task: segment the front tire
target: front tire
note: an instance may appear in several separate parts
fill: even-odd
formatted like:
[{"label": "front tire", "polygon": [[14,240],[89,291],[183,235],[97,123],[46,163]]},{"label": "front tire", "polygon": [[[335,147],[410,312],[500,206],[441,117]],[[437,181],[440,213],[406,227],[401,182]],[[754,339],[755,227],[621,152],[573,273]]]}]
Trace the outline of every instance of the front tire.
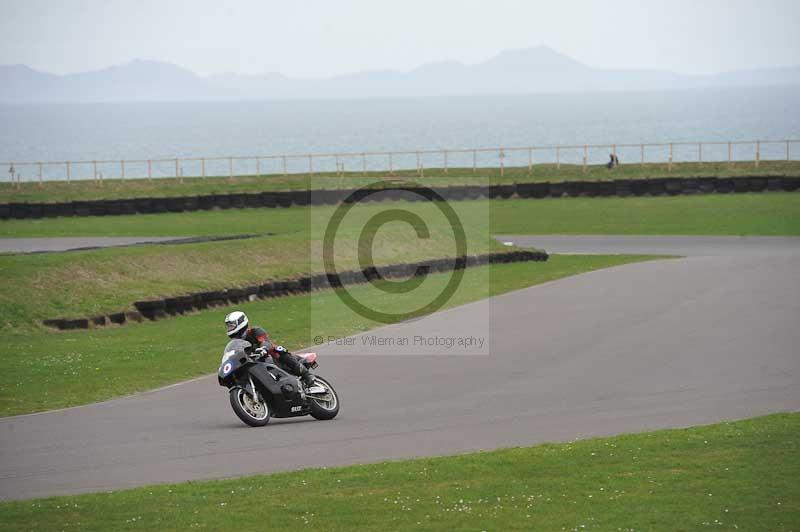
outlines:
[{"label": "front tire", "polygon": [[339,411],[339,402],[338,395],[330,383],[319,377],[315,377],[315,384],[318,384],[326,388],[330,397],[330,401],[326,401],[319,399],[314,399],[313,396],[309,397],[310,415],[316,419],[321,420],[329,420],[335,418]]},{"label": "front tire", "polygon": [[229,397],[231,406],[237,417],[246,424],[253,427],[259,427],[267,425],[269,422],[271,414],[268,403],[262,398],[255,400],[244,389],[236,387],[230,390]]}]

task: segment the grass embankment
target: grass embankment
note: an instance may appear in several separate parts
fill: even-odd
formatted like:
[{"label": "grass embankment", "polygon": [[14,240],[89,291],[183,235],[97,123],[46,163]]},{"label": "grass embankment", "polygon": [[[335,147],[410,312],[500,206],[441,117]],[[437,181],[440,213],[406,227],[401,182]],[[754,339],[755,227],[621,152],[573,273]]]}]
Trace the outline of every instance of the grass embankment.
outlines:
[{"label": "grass embankment", "polygon": [[800,161],[762,161],[757,169],[753,162],[721,163],[717,162],[695,163],[675,163],[670,173],[667,163],[627,164],[609,171],[604,165],[590,165],[585,173],[580,165],[562,164],[560,169],[553,164],[536,164],[529,173],[527,166],[503,168],[502,176],[500,168],[478,168],[474,173],[472,168],[427,168],[421,176],[416,170],[396,170],[390,175],[386,172],[369,171],[366,175],[358,172],[304,174],[221,177],[185,177],[182,183],[176,179],[105,179],[101,182],[82,180],[69,182],[53,181],[23,183],[18,187],[9,183],[0,183],[0,202],[58,202],[76,200],[180,196],[222,193],[249,193],[262,191],[349,188],[361,187],[382,179],[407,178],[429,186],[443,186],[467,184],[502,184],[520,182],[627,179],[670,177],[693,177],[712,176],[716,177],[788,175],[800,175]]},{"label": "grass embankment", "polygon": [[[206,529],[268,530],[303,526],[325,530],[646,530],[683,531],[703,529],[791,531],[800,527],[800,461],[800,414],[779,414],[747,420],[704,426],[435,458],[286,473],[237,479],[153,486],[117,492],[13,502],[0,504],[0,530],[175,530]],[[275,499],[276,487],[298,495]]]},{"label": "grass embankment", "polygon": [[[22,323],[0,336],[0,361],[15,370],[0,373],[0,415],[12,415],[98,401],[147,389],[214,372],[226,339],[222,325],[223,316],[232,309],[225,307],[154,322],[84,331],[66,332],[43,336],[28,324]],[[359,316],[343,304],[331,289],[308,295],[295,296],[244,303],[236,307],[248,313],[257,322],[268,326],[272,336],[293,350],[312,345],[314,336],[344,336],[372,329],[383,324]],[[467,269],[460,285],[444,309],[476,300],[579,273],[647,259],[642,256],[553,256],[547,263],[520,263]],[[433,300],[450,278],[449,274],[429,275],[422,285],[403,298],[380,291],[369,285],[360,285],[348,288],[355,298],[372,308],[385,312],[409,311],[408,305],[416,306]],[[40,391],[34,394],[28,392],[34,388]]]},{"label": "grass embankment", "polygon": [[[0,266],[3,282],[0,286],[0,325],[5,327],[49,317],[89,315],[126,309],[136,300],[261,283],[271,279],[283,279],[325,271],[321,252],[323,236],[335,209],[298,208],[275,211],[263,209],[240,211],[170,215],[134,216],[134,224],[143,223],[152,230],[207,233],[210,227],[223,234],[242,232],[246,227],[259,227],[258,232],[273,232],[278,234],[249,240],[187,244],[175,246],[156,245],[62,253],[0,256]],[[420,238],[410,224],[394,220],[375,227],[373,242],[359,241],[362,229],[378,214],[392,213],[382,204],[357,206],[345,217],[336,234],[334,253],[337,270],[360,269],[358,257],[369,246],[376,265],[416,261],[457,255],[452,230],[435,204],[414,203],[406,207],[421,218],[429,232]],[[461,215],[468,254],[475,255],[506,248],[490,238],[488,203]]]}]

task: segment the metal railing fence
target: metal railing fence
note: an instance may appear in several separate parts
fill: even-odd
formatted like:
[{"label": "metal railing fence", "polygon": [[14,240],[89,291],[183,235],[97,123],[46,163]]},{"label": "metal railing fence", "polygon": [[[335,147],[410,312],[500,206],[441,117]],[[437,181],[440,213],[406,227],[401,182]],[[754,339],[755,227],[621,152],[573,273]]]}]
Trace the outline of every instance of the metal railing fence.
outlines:
[{"label": "metal railing fence", "polygon": [[502,176],[508,168],[526,168],[531,174],[537,165],[554,165],[558,170],[563,165],[579,165],[585,173],[588,166],[607,163],[613,153],[623,165],[655,163],[665,163],[670,173],[674,164],[712,162],[752,162],[756,168],[761,161],[796,161],[800,139],[778,140],[666,142],[654,143],[586,144],[510,147],[443,149],[236,156],[202,156],[142,159],[51,161],[10,161],[0,164],[8,168],[8,182],[18,184],[24,182],[91,180],[101,182],[105,179],[176,179],[183,183],[184,176],[201,177],[274,176],[333,174],[340,176],[345,173],[356,174],[382,173],[392,175],[397,171],[414,171],[423,178],[427,169],[435,168],[446,173],[456,170],[476,173],[480,168],[498,168]]}]

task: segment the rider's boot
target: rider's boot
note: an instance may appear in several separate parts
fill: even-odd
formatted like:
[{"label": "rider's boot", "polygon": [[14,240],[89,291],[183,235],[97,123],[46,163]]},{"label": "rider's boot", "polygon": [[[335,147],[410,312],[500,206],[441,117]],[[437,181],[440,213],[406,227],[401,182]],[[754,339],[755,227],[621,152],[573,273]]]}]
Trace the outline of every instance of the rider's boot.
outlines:
[{"label": "rider's boot", "polygon": [[284,363],[294,375],[300,377],[300,379],[306,387],[310,387],[315,383],[315,378],[313,374],[297,357],[291,355],[286,358]]},{"label": "rider's boot", "polygon": [[303,366],[301,366],[304,370],[300,377],[305,386],[309,387],[313,386],[315,382],[315,378],[312,372]]}]

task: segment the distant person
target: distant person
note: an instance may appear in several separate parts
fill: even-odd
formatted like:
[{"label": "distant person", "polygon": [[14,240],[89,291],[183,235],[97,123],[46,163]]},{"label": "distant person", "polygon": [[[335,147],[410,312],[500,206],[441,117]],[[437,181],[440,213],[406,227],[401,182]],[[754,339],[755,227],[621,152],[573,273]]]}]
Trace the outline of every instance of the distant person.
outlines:
[{"label": "distant person", "polygon": [[610,155],[609,153],[610,159],[606,166],[607,166],[608,169],[612,169],[618,166],[619,166],[619,160],[615,153],[611,153]]}]

